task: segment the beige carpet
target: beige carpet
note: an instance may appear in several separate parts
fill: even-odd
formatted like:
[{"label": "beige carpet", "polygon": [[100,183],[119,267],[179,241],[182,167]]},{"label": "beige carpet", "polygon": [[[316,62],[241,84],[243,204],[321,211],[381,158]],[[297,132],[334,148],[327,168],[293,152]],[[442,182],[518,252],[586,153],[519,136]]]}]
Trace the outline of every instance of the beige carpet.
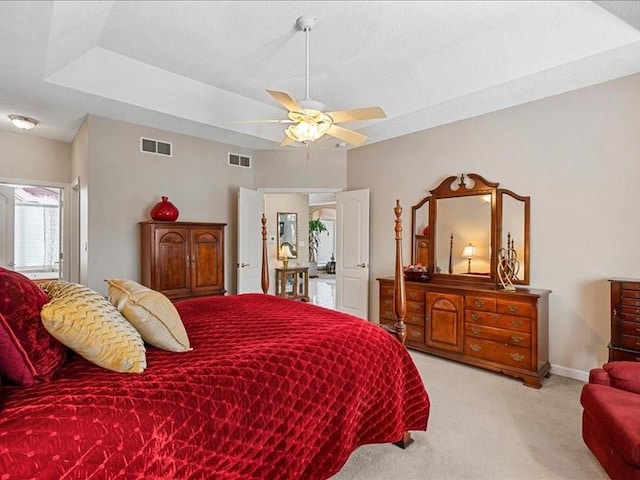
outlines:
[{"label": "beige carpet", "polygon": [[544,381],[540,390],[523,386],[520,380],[416,352],[410,352],[420,371],[431,400],[431,411],[427,432],[413,432],[414,442],[406,451],[389,444],[363,446],[353,453],[343,468],[332,480],[450,479],[489,480],[550,480],[554,479],[587,480],[608,479],[607,475],[584,444],[581,435],[581,409],[579,397],[583,383],[578,381],[554,375]]}]

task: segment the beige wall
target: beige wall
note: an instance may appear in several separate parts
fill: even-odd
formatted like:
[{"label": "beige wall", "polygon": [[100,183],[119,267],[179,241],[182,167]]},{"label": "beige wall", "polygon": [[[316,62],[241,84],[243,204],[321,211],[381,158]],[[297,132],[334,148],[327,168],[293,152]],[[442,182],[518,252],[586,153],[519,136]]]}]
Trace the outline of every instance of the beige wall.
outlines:
[{"label": "beige wall", "polygon": [[69,143],[39,138],[27,133],[15,133],[0,132],[0,177],[43,182],[70,183],[71,165],[70,160],[71,152]]},{"label": "beige wall", "polygon": [[[640,74],[603,84],[349,151],[347,169],[348,189],[371,188],[371,277],[370,318],[378,319],[378,293],[376,277],[393,275],[393,208],[396,198],[401,200],[405,230],[409,231],[411,207],[449,175],[473,172],[523,195],[531,195],[531,286],[553,290],[550,299],[550,360],[556,372],[582,379],[589,369],[606,361],[610,334],[608,276],[640,277],[640,261],[637,247],[640,230],[638,218],[640,165]],[[409,255],[409,240],[404,238],[405,264]]]},{"label": "beige wall", "polygon": [[[226,288],[235,292],[236,227],[238,186],[253,187],[253,170],[228,165],[228,152],[251,154],[246,149],[99,117],[89,116],[89,204],[88,286],[105,293],[104,278],[124,278],[139,280],[140,247],[138,222],[150,219],[150,209],[165,195],[180,211],[178,221],[193,221],[227,223],[225,230]],[[140,136],[173,143],[173,157],[166,157],[140,152]]]},{"label": "beige wall", "polygon": [[332,191],[336,189],[344,189],[346,185],[346,161],[347,155],[346,151],[341,149],[327,150],[310,150],[308,160],[306,149],[301,148],[293,150],[260,150],[254,152],[253,163],[255,174],[255,188],[298,188],[303,189],[310,188],[320,192],[324,187]]},{"label": "beige wall", "polygon": [[[298,233],[298,258],[289,260],[289,266],[308,266],[308,220],[309,198],[308,194],[279,194],[269,193],[264,195],[265,201],[265,214],[268,220],[267,228],[269,236],[278,236],[277,215],[278,212],[289,213],[297,213]],[[269,292],[274,294],[275,290],[275,268],[282,268],[282,261],[277,259],[277,240],[267,244],[268,251],[269,277],[270,281]]]}]

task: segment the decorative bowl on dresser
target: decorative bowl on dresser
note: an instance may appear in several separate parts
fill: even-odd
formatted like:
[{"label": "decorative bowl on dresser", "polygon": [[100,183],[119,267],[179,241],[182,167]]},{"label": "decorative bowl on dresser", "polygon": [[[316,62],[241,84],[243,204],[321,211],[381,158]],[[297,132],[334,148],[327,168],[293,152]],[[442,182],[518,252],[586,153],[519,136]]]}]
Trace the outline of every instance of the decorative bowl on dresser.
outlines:
[{"label": "decorative bowl on dresser", "polygon": [[[548,356],[548,310],[550,290],[528,288],[530,267],[530,199],[498,187],[498,183],[489,182],[476,173],[449,177],[412,208],[411,264],[423,263],[430,273],[430,281],[407,281],[405,291],[406,301],[407,347],[522,379],[527,386],[540,388],[544,377],[551,371]],[[512,254],[517,256],[520,268],[513,280],[516,290],[508,291],[498,286],[497,265],[500,250],[512,247]],[[379,312],[381,324],[392,326],[396,323],[393,306],[394,278],[379,278]],[[461,253],[468,244],[474,244],[478,253],[471,260]],[[426,225],[429,235],[424,236]]]}]

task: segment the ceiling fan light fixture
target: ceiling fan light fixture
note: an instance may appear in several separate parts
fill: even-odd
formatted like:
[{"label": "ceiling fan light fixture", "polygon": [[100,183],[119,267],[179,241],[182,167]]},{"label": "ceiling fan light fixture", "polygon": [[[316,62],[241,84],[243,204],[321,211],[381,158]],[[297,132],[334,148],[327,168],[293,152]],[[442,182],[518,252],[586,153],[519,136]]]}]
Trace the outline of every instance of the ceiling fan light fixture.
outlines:
[{"label": "ceiling fan light fixture", "polygon": [[26,130],[34,128],[38,124],[37,120],[27,117],[19,115],[9,115],[8,117],[13,125],[17,128]]},{"label": "ceiling fan light fixture", "polygon": [[293,140],[302,143],[312,142],[322,137],[330,127],[332,123],[323,121],[317,122],[310,119],[306,119],[296,124],[290,126],[285,131],[286,135]]}]

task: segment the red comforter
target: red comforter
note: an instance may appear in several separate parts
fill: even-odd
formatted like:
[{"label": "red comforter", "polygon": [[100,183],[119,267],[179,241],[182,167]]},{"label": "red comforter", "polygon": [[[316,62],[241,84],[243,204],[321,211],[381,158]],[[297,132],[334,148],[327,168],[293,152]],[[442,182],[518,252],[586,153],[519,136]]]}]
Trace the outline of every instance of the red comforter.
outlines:
[{"label": "red comforter", "polygon": [[408,353],[393,337],[372,323],[319,307],[267,295],[250,294],[189,300],[176,303],[190,337],[193,352],[173,353],[149,347],[147,353],[148,369],[142,374],[120,374],[104,370],[74,355],[49,383],[33,387],[2,387],[0,399],[0,478],[85,479],[122,478],[169,479],[324,479],[338,471],[358,445],[399,440],[405,430],[425,430],[430,406],[425,388]]}]

